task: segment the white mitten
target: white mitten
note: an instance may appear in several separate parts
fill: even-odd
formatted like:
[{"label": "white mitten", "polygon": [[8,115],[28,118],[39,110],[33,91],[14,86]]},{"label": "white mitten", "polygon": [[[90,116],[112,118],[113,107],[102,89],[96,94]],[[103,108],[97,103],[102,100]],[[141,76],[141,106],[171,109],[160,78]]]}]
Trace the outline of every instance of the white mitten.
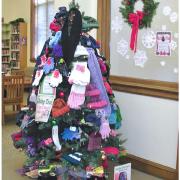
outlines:
[{"label": "white mitten", "polygon": [[55,87],[57,87],[62,81],[62,76],[59,71],[59,69],[58,71],[57,69],[53,71],[50,79],[50,84],[49,82],[50,86]]},{"label": "white mitten", "polygon": [[99,131],[102,137],[102,139],[105,139],[109,137],[111,131],[108,120],[106,120],[106,119],[102,117],[101,120],[101,122],[100,131]]},{"label": "white mitten", "polygon": [[68,98],[68,103],[67,101],[68,106],[72,109],[80,109],[80,106],[83,105],[83,104],[85,100],[85,94],[86,86],[84,86],[73,84],[71,88],[71,90],[70,94]]},{"label": "white mitten", "polygon": [[87,67],[87,62],[77,62],[73,63],[73,68],[71,72],[70,76],[68,80],[70,84],[75,84],[85,86],[88,84],[89,84],[90,80],[90,72],[88,68]]},{"label": "white mitten", "polygon": [[35,78],[32,84],[32,86],[38,86],[41,79],[43,75],[43,69],[39,70],[37,70],[36,73]]}]

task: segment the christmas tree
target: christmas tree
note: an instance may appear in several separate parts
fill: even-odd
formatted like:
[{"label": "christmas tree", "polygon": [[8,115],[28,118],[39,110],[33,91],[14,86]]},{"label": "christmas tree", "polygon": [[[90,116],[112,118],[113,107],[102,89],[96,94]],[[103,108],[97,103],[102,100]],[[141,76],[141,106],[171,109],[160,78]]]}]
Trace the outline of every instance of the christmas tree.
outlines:
[{"label": "christmas tree", "polygon": [[27,159],[22,169],[17,170],[20,174],[39,179],[86,179],[94,177],[104,178],[107,173],[108,161],[118,161],[119,157],[123,156],[125,151],[122,145],[123,141],[117,131],[121,125],[121,116],[119,108],[115,101],[114,95],[109,82],[109,72],[110,66],[108,62],[99,52],[100,45],[88,32],[93,29],[99,27],[96,19],[85,15],[79,11],[78,6],[74,1],[70,5],[70,9],[68,12],[65,7],[60,7],[53,20],[50,25],[52,35],[45,43],[41,53],[36,59],[32,83],[32,89],[28,99],[28,106],[21,109],[17,116],[17,124],[20,128],[19,132],[12,134],[14,146],[18,149],[23,149],[27,155]]}]

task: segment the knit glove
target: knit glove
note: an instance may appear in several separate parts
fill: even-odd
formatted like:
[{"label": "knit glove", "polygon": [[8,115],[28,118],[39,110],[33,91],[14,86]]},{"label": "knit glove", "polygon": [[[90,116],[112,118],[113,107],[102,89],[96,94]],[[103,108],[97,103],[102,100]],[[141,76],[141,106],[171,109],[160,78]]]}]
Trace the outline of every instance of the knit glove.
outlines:
[{"label": "knit glove", "polygon": [[37,70],[36,73],[34,81],[33,80],[32,86],[38,86],[41,79],[43,75],[43,70],[41,69],[42,70]]},{"label": "knit glove", "polygon": [[56,45],[61,38],[62,32],[61,31],[57,31],[55,35],[56,36],[52,36],[49,42],[49,47],[51,48],[55,47],[53,46]]},{"label": "knit glove", "polygon": [[70,76],[68,80],[70,84],[75,84],[85,86],[88,84],[89,84],[90,80],[90,72],[88,68],[87,67],[87,62],[77,62],[73,63],[73,68],[71,72]]},{"label": "knit glove", "polygon": [[50,84],[49,82],[50,86],[55,87],[57,87],[62,81],[62,76],[59,71],[58,69],[57,69],[53,71],[52,74],[51,78],[50,79]]},{"label": "knit glove", "polygon": [[71,88],[71,91],[69,96],[68,99],[67,103],[70,108],[73,109],[78,109],[82,108],[80,106],[84,104],[85,98],[85,94],[86,86],[79,85],[73,84]]},{"label": "knit glove", "polygon": [[102,139],[105,139],[109,137],[111,130],[110,128],[109,123],[105,118],[102,118],[101,121],[100,131],[99,131],[102,137]]}]

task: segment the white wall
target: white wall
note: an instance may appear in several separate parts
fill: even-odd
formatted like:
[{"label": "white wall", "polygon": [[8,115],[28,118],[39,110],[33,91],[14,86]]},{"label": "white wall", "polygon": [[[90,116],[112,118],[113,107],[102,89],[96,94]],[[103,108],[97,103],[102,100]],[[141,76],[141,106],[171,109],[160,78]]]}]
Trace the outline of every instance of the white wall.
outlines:
[{"label": "white wall", "polygon": [[139,95],[125,93],[119,92],[115,92],[116,100],[120,107],[123,119],[122,123],[122,127],[120,128],[120,132],[123,133],[123,137],[127,138],[127,142],[124,144],[130,154],[167,166],[175,169],[176,168],[178,133],[178,102],[176,101],[169,100],[151,97]]},{"label": "white wall", "polygon": [[[80,6],[80,10],[81,12],[84,11],[85,13],[85,15],[93,17],[96,19],[97,19],[97,0],[92,0],[88,1],[82,0],[76,0],[76,4],[77,2]],[[55,10],[58,10],[58,7],[63,6],[67,6],[65,7],[69,8],[69,3],[72,1],[70,0],[55,0],[54,7],[55,5]],[[96,30],[92,30],[90,33],[95,39],[96,37]]]}]

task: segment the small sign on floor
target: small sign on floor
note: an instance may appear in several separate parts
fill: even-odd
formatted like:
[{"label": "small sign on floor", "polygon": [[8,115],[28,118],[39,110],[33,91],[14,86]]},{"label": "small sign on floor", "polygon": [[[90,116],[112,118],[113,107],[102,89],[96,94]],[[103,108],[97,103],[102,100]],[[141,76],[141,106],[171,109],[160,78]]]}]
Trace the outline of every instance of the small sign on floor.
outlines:
[{"label": "small sign on floor", "polygon": [[114,180],[131,180],[131,163],[126,163],[128,164],[125,164],[117,166],[114,167]]}]

